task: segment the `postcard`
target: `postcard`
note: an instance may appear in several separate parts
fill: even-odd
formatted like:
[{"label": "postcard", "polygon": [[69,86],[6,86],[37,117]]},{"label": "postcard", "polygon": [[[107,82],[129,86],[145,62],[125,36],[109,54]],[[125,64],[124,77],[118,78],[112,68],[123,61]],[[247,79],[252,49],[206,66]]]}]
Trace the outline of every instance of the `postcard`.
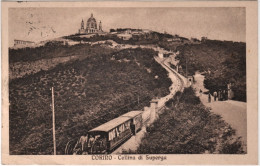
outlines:
[{"label": "postcard", "polygon": [[257,1],[233,1],[129,2],[100,2],[2,2],[2,144],[2,156],[3,164],[59,164],[138,165],[150,164],[154,165],[195,164],[234,164],[257,164],[258,148],[257,90],[258,92],[257,75]]}]

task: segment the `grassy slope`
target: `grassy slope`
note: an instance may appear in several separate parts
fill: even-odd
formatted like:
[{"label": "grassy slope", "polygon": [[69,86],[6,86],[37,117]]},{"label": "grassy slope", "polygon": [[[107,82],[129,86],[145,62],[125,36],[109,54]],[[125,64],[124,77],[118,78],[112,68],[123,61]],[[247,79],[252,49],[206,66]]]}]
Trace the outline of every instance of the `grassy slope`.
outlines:
[{"label": "grassy slope", "polygon": [[18,49],[9,49],[9,61],[10,63],[21,62],[31,62],[44,59],[47,59],[59,57],[80,56],[89,56],[96,55],[101,53],[104,54],[108,54],[112,52],[114,50],[97,45],[91,46],[87,44],[79,44],[71,46],[65,45],[63,45],[58,42],[49,42],[42,46],[34,48],[28,48],[30,47]]},{"label": "grassy slope", "polygon": [[235,132],[228,124],[223,121],[221,117],[210,112],[209,109],[202,105],[198,97],[196,97],[192,89],[189,88],[184,90],[183,94],[179,93],[171,100],[167,103],[168,109],[163,113],[162,113],[152,127],[147,128],[147,132],[140,145],[136,153],[147,154],[188,154],[211,153],[225,153],[229,154],[244,153],[242,149],[242,145],[239,139],[235,136]]},{"label": "grassy slope", "polygon": [[[128,111],[135,109],[140,109],[149,104],[150,99],[157,94],[153,89],[159,89],[162,95],[168,94],[168,88],[170,85],[170,81],[167,77],[167,73],[152,57],[157,54],[153,50],[130,49],[107,55],[99,54],[87,58],[83,60],[57,66],[49,71],[42,71],[33,75],[30,75],[24,78],[13,80],[10,85],[10,154],[52,154],[52,131],[51,96],[50,86],[55,86],[56,136],[58,154],[62,154],[68,140],[77,138],[89,130]],[[137,96],[140,96],[140,104],[137,106]],[[156,75],[160,75],[158,79],[154,79]]]},{"label": "grassy slope", "polygon": [[117,51],[105,45],[95,45],[91,46],[87,44],[79,44],[71,46],[63,45],[56,42],[49,42],[44,46],[33,48],[11,49],[9,49],[9,71],[10,79],[14,79],[24,77],[24,76],[36,73],[42,70],[48,70],[52,68],[61,63],[66,63],[67,61],[80,60],[87,58],[85,57],[95,56],[99,54],[110,54]]}]

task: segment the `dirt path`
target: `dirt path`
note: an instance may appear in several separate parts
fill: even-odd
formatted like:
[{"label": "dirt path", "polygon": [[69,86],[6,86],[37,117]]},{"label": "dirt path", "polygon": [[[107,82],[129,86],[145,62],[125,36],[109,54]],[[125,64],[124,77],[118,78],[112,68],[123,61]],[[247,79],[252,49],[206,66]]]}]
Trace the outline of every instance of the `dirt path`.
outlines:
[{"label": "dirt path", "polygon": [[237,136],[241,136],[242,137],[242,141],[246,144],[247,140],[247,106],[245,102],[233,101],[234,100],[220,101],[214,101],[213,97],[210,104],[208,101],[208,96],[205,94],[199,95],[199,92],[200,88],[203,92],[208,90],[203,87],[204,76],[199,74],[197,74],[194,76],[196,83],[194,84],[194,88],[196,88],[197,95],[201,97],[200,98],[202,102],[205,106],[210,107],[212,112],[221,116],[227,123],[231,125],[232,128],[236,130],[236,132]]}]

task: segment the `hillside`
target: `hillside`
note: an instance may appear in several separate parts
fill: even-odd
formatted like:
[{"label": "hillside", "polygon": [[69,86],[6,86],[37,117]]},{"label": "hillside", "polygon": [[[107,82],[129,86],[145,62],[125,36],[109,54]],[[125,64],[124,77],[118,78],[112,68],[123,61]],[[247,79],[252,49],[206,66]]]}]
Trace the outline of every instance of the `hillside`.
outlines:
[{"label": "hillside", "polygon": [[48,70],[52,68],[61,63],[66,63],[73,60],[80,60],[91,56],[95,56],[98,54],[109,54],[116,51],[112,49],[107,46],[98,44],[94,45],[84,44],[79,44],[70,46],[68,45],[64,45],[63,42],[55,41],[49,41],[43,46],[32,48],[26,47],[28,48],[14,49],[9,49],[9,77],[11,80],[16,78],[20,78],[30,74],[34,74],[42,70]]},{"label": "hillside", "polygon": [[[60,64],[49,70],[28,75],[22,78],[12,80],[9,85],[10,97],[9,95],[10,105],[10,154],[52,154],[53,150],[52,139],[51,93],[50,89],[53,85],[55,92],[56,135],[57,145],[57,154],[63,154],[66,144],[69,140],[77,138],[91,129],[128,111],[135,109],[141,109],[145,106],[149,105],[149,101],[155,96],[163,96],[169,93],[169,87],[171,83],[166,72],[153,58],[157,53],[152,50],[146,49],[128,49],[112,53],[104,53],[101,49],[100,53],[96,52],[95,56],[89,56],[77,61],[70,61],[64,64]],[[79,45],[74,48],[76,52],[84,50],[85,45]],[[69,54],[65,48],[63,54]],[[52,55],[51,51],[48,55]]]},{"label": "hillside", "polygon": [[175,58],[179,60],[179,65],[183,68],[179,71],[185,75],[186,75],[186,63],[188,75],[194,75],[195,71],[206,72],[204,84],[205,84],[205,88],[209,89],[211,93],[217,90],[226,88],[228,83],[232,83],[232,89],[234,92],[234,100],[246,101],[246,44],[241,42],[221,41],[211,40],[207,40],[199,44],[182,45],[176,48],[181,53]]},{"label": "hillside", "polygon": [[213,113],[201,103],[200,99],[194,94],[193,88],[186,88],[183,93],[177,93],[174,98],[168,101],[167,105],[168,109],[165,110],[154,123],[152,126],[147,128],[147,132],[141,142],[141,143],[136,152],[126,151],[125,153],[149,154],[153,153],[160,154],[232,154],[241,154],[245,153],[243,150],[243,145],[240,138],[236,136],[236,132],[220,116]]}]

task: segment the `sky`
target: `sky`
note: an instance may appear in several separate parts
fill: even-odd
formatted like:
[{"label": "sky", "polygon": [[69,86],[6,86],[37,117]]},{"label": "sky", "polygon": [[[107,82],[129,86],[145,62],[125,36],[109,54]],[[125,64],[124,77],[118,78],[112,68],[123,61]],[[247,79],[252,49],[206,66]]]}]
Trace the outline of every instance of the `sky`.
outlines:
[{"label": "sky", "polygon": [[245,8],[239,7],[192,7],[146,8],[129,8],[131,7],[113,8],[104,7],[96,8],[88,8],[84,7],[80,8],[42,8],[9,8],[9,46],[13,46],[13,40],[16,39],[33,41],[37,42],[40,41],[77,33],[83,19],[86,27],[86,22],[92,13],[98,22],[102,21],[103,30],[108,32],[112,28],[135,28],[148,29],[160,32],[166,32],[172,34],[177,34],[181,36],[189,38],[193,37],[200,38],[204,36],[210,39],[238,41],[246,42],[246,12]]}]

